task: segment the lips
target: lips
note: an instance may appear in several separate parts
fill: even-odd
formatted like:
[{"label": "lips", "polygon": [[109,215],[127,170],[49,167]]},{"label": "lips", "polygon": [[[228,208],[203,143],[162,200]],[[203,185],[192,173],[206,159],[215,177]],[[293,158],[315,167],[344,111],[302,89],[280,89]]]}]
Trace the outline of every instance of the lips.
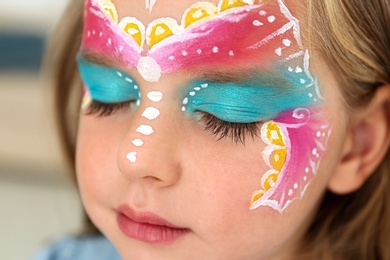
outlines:
[{"label": "lips", "polygon": [[122,233],[128,237],[141,241],[153,244],[161,244],[173,242],[188,233],[189,229],[176,226],[172,224],[160,217],[152,213],[146,212],[137,212],[127,206],[121,206],[117,211],[117,222],[118,226]]}]

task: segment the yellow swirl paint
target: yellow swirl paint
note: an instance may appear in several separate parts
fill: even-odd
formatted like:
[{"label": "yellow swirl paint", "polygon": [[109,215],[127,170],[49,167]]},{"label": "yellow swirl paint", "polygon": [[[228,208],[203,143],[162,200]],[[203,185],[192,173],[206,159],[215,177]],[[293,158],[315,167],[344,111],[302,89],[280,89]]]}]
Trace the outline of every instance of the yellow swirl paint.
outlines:
[{"label": "yellow swirl paint", "polygon": [[255,1],[253,0],[221,0],[219,4],[219,11],[222,12],[227,10],[230,9],[243,6],[250,4],[254,4]]},{"label": "yellow swirl paint", "polygon": [[155,20],[149,24],[149,25],[146,32],[147,34],[147,44],[149,48],[151,48],[156,44],[160,42],[166,38],[175,34],[181,30],[180,26],[178,25],[177,21],[172,18],[160,18],[156,20]]},{"label": "yellow swirl paint", "polygon": [[286,146],[285,137],[281,128],[276,122],[271,121],[266,123],[262,127],[261,132],[261,136],[263,140],[267,146],[264,150],[269,162],[271,169],[266,172],[261,179],[261,183],[262,189],[255,191],[252,195],[250,206],[261,198],[266,192],[274,187],[278,180],[281,172],[285,165],[288,151]]},{"label": "yellow swirl paint", "polygon": [[217,13],[217,8],[214,4],[207,2],[199,2],[190,6],[185,12],[182,19],[182,25],[185,28],[192,24],[201,20],[205,18],[210,17]]},{"label": "yellow swirl paint", "polygon": [[145,28],[143,24],[137,19],[133,17],[124,17],[119,24],[119,27],[123,30],[135,40],[139,46],[143,47],[142,46],[144,42],[145,34]]},{"label": "yellow swirl paint", "polygon": [[118,16],[116,8],[114,4],[109,0],[104,0],[100,1],[101,10],[110,18],[116,23],[118,23]]},{"label": "yellow swirl paint", "polygon": [[212,3],[203,1],[193,4],[188,8],[185,11],[182,17],[180,26],[177,21],[172,18],[160,18],[153,21],[146,27],[137,19],[133,17],[125,17],[118,23],[118,14],[115,5],[109,0],[99,0],[101,10],[127,34],[133,38],[138,45],[142,47],[146,41],[147,46],[151,48],[158,43],[171,36],[179,33],[189,26],[193,24],[197,23],[231,9],[253,4],[264,1],[266,0],[222,0],[216,5]]}]

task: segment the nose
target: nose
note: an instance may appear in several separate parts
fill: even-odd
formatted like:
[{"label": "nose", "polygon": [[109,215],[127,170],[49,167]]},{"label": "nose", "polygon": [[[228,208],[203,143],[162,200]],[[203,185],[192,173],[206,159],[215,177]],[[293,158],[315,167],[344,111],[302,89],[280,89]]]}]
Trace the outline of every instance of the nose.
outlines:
[{"label": "nose", "polygon": [[175,117],[168,112],[163,113],[162,109],[157,109],[154,107],[140,108],[140,115],[135,115],[131,123],[132,127],[130,127],[120,145],[117,155],[117,162],[119,170],[129,179],[133,181],[151,182],[161,187],[165,187],[173,185],[181,178],[181,167],[179,155],[179,137],[175,128]]}]

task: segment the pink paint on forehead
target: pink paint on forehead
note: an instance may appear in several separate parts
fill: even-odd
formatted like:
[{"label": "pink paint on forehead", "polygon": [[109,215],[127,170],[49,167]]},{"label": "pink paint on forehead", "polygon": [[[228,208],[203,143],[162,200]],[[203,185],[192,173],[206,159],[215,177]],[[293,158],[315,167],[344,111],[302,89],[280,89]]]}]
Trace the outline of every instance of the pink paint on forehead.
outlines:
[{"label": "pink paint on forehead", "polygon": [[131,68],[137,65],[138,61],[141,57],[140,53],[141,49],[132,38],[128,36],[109,18],[101,10],[96,1],[87,0],[85,5],[84,20],[84,29],[81,50],[96,53],[112,59],[120,65]]},{"label": "pink paint on forehead", "polygon": [[[298,49],[297,42],[294,40],[293,29],[294,24],[281,13],[278,5],[271,4],[237,8],[234,12],[227,14],[222,14],[213,19],[190,28],[182,34],[168,39],[162,44],[151,50],[149,56],[160,62],[161,69],[167,73],[188,66],[200,65],[204,66],[211,65],[224,65],[231,64],[237,65],[237,61],[248,62],[255,60],[260,61],[263,65],[283,58],[275,53],[278,47],[287,47],[283,45],[283,39],[289,39],[289,45],[283,56],[286,57]],[[266,12],[269,15],[260,15],[260,11]]]},{"label": "pink paint on forehead", "polygon": [[[192,25],[179,34],[167,38],[152,47],[146,55],[154,59],[164,74],[194,66],[237,65],[238,62],[255,62],[259,66],[266,66],[279,60],[283,61],[300,49],[299,36],[296,35],[298,23],[292,16],[287,14],[280,4],[274,2],[270,3],[254,5],[236,8],[219,14],[212,18]],[[87,0],[85,11],[85,23],[82,49],[88,51],[97,52],[116,60],[121,65],[129,68],[136,67],[141,55],[142,50],[136,43],[132,37],[128,35],[103,13],[96,0]]]}]

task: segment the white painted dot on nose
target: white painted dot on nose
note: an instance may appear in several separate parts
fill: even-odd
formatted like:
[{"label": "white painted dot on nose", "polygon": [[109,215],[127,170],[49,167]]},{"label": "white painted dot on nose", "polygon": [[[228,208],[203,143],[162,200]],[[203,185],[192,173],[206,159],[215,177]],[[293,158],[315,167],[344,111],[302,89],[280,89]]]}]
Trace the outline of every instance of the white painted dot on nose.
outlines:
[{"label": "white painted dot on nose", "polygon": [[298,184],[296,182],[294,185],[294,189],[297,189],[298,188]]},{"label": "white painted dot on nose", "polygon": [[183,56],[187,56],[188,55],[187,51],[183,50],[182,53]]},{"label": "white painted dot on nose", "polygon": [[234,50],[230,50],[229,52],[229,56],[234,56],[235,55],[233,51]]},{"label": "white painted dot on nose", "polygon": [[111,45],[112,43],[112,39],[110,37],[108,40],[108,44]]},{"label": "white painted dot on nose", "polygon": [[136,139],[132,141],[133,144],[138,147],[142,146],[144,143],[141,139]]},{"label": "white painted dot on nose", "polygon": [[170,60],[174,60],[176,58],[173,56],[169,56],[168,60],[169,59]]},{"label": "white painted dot on nose", "polygon": [[121,47],[120,45],[119,50],[121,53],[124,49],[124,47],[122,46]]},{"label": "white painted dot on nose", "polygon": [[161,92],[157,91],[152,91],[148,93],[147,96],[151,101],[156,103],[161,101],[163,98],[163,94]]},{"label": "white painted dot on nose", "polygon": [[127,154],[126,157],[131,163],[135,163],[137,159],[137,153],[135,152],[131,152]]},{"label": "white painted dot on nose", "polygon": [[146,136],[148,136],[154,133],[154,131],[152,127],[148,125],[143,125],[139,126],[136,130],[136,132],[140,133]]},{"label": "white painted dot on nose", "polygon": [[203,53],[202,52],[201,48],[200,50],[199,48],[196,52],[199,54]]},{"label": "white painted dot on nose", "polygon": [[102,37],[103,36],[103,32],[100,32],[99,35],[99,37]]},{"label": "white painted dot on nose", "polygon": [[150,120],[153,120],[159,117],[160,113],[161,112],[157,109],[153,107],[148,107],[148,109],[147,107],[142,115],[144,117]]},{"label": "white painted dot on nose", "polygon": [[189,100],[188,100],[187,96],[185,99],[184,97],[183,104],[183,105],[187,105]]},{"label": "white painted dot on nose", "polygon": [[219,49],[217,46],[214,46],[212,50],[213,53],[218,53]]}]

